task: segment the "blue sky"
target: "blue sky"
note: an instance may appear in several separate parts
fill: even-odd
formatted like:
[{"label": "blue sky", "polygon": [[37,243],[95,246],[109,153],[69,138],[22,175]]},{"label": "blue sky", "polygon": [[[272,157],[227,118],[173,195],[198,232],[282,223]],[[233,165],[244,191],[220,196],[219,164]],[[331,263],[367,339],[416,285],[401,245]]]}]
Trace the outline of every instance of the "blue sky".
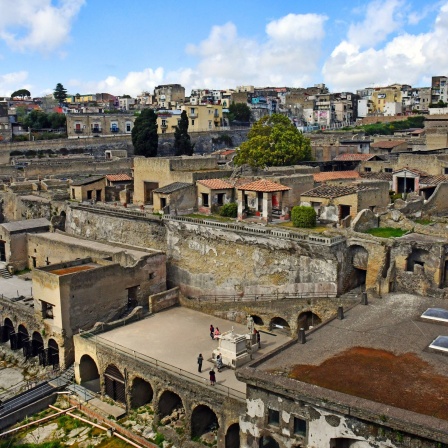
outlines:
[{"label": "blue sky", "polygon": [[360,88],[398,82],[421,86],[429,85],[432,75],[448,75],[448,1],[420,0],[323,0],[319,1],[283,0],[276,2],[264,0],[250,0],[218,2],[200,0],[163,2],[154,0],[0,0],[0,95],[8,95],[18,88],[28,88],[34,96],[51,92],[59,81],[73,94],[103,92],[135,95],[144,90],[152,91],[155,85],[180,82],[189,91],[193,88],[226,89],[239,85],[303,87],[323,82],[333,91],[353,91]]}]

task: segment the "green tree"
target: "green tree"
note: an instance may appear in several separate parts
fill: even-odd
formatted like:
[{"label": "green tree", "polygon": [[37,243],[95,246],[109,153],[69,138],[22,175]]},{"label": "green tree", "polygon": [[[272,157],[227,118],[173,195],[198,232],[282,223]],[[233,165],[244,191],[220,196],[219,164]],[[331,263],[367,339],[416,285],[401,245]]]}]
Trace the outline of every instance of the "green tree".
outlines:
[{"label": "green tree", "polygon": [[249,122],[251,118],[251,111],[248,105],[243,103],[232,103],[229,107],[229,120],[232,121],[236,120],[238,121],[245,122]]},{"label": "green tree", "polygon": [[271,114],[273,115],[263,117],[254,124],[248,134],[248,140],[241,144],[233,161],[237,165],[247,164],[253,167],[282,166],[293,165],[305,160],[311,160],[311,148],[310,139],[305,137],[291,122],[286,116],[279,114]]},{"label": "green tree", "polygon": [[186,111],[182,111],[180,120],[178,126],[176,126],[174,136],[175,141],[174,142],[175,155],[178,156],[182,155],[186,155],[190,156],[193,155],[194,149],[194,144],[190,143],[192,142],[188,133],[188,128],[189,122]]},{"label": "green tree", "polygon": [[42,129],[51,127],[51,123],[46,113],[42,111],[38,110],[33,110],[25,117],[24,121],[24,125],[29,128],[36,129]]},{"label": "green tree", "polygon": [[59,104],[61,104],[65,102],[67,98],[67,91],[63,86],[61,83],[57,83],[56,88],[55,87],[53,95],[56,100],[57,100]]},{"label": "green tree", "polygon": [[291,211],[291,219],[295,227],[304,228],[311,228],[316,226],[316,217],[317,219],[316,213],[313,207],[307,206],[294,206]]},{"label": "green tree", "polygon": [[152,109],[144,109],[136,119],[132,131],[132,141],[136,155],[141,155],[147,157],[156,157],[158,148],[157,116]]},{"label": "green tree", "polygon": [[16,113],[18,122],[23,123],[25,119],[27,112],[26,108],[22,106],[20,106],[16,108]]},{"label": "green tree", "polygon": [[23,99],[25,97],[30,97],[31,95],[30,91],[26,89],[19,89],[11,94],[11,98],[20,97]]}]

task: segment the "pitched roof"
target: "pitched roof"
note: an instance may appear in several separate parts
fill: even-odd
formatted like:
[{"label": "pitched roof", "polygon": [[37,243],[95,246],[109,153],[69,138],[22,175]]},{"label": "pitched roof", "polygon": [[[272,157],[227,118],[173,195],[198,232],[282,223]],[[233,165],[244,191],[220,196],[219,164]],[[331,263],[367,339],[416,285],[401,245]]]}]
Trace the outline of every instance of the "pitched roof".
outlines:
[{"label": "pitched roof", "polygon": [[126,174],[110,174],[106,176],[107,180],[112,181],[132,181],[132,177]]},{"label": "pitched roof", "polygon": [[448,180],[448,176],[444,175],[439,175],[435,176],[424,176],[420,178],[420,188],[435,186],[443,182],[447,182]]},{"label": "pitched roof", "polygon": [[332,160],[337,161],[367,161],[378,156],[374,154],[367,154],[361,153],[351,154],[345,153],[347,154],[341,154],[337,156]]},{"label": "pitched roof", "polygon": [[231,184],[221,179],[201,179],[196,182],[207,187],[212,190],[232,189],[233,187]]},{"label": "pitched roof", "polygon": [[359,172],[353,170],[351,171],[339,171],[325,172],[313,173],[314,181],[317,182],[323,182],[331,180],[344,179],[355,179],[360,177],[360,176]]},{"label": "pitched roof", "polygon": [[378,148],[391,149],[397,146],[399,146],[407,142],[404,140],[399,140],[391,141],[387,140],[389,141],[379,141],[371,144],[370,147],[373,148]]},{"label": "pitched roof", "polygon": [[301,196],[312,197],[318,197],[327,198],[331,199],[337,197],[344,196],[356,193],[361,190],[371,189],[371,187],[367,185],[359,184],[355,184],[343,186],[339,186],[327,185],[324,184],[306,192],[302,193]]},{"label": "pitched roof", "polygon": [[392,172],[376,172],[378,173],[372,172],[367,172],[365,173],[361,173],[361,177],[366,179],[381,180],[392,182],[393,174]]},{"label": "pitched roof", "polygon": [[429,176],[429,174],[428,173],[421,170],[414,168],[404,167],[397,170],[393,171],[393,175],[394,174],[404,171],[408,171],[411,172],[420,176]]},{"label": "pitched roof", "polygon": [[268,192],[287,191],[291,188],[266,179],[261,179],[248,183],[244,184],[236,188],[240,190],[251,191],[264,192]]},{"label": "pitched roof", "polygon": [[175,182],[159,188],[153,190],[153,193],[156,193],[169,194],[176,191],[189,187],[190,187],[194,184],[179,182]]},{"label": "pitched roof", "polygon": [[94,177],[89,177],[84,179],[73,182],[72,182],[71,186],[79,186],[86,185],[97,182],[104,179],[104,176],[92,176]]}]

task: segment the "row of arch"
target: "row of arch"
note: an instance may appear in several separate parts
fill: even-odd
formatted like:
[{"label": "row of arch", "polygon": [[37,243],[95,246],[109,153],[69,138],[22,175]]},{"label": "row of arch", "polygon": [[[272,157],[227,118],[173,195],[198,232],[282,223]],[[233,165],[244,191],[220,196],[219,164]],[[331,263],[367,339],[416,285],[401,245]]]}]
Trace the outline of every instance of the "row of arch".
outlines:
[{"label": "row of arch", "polygon": [[58,344],[54,339],[50,338],[47,343],[47,347],[46,347],[41,333],[37,331],[28,331],[25,325],[21,324],[17,326],[17,332],[11,319],[5,318],[1,327],[0,325],[0,343],[10,343],[10,348],[14,351],[21,349],[26,360],[30,358],[39,357],[39,364],[45,366],[50,365],[55,367],[59,365],[59,348]]},{"label": "row of arch", "polygon": [[[281,317],[274,317],[269,320],[269,322],[265,322],[262,317],[252,314],[251,316],[253,319],[255,325],[262,326],[267,326],[271,330],[275,330],[280,328],[288,331],[290,330],[290,326],[289,322],[285,319]],[[318,315],[317,315],[311,311],[307,311],[299,314],[297,321],[297,329],[303,328],[306,330],[321,323],[321,320]]]},{"label": "row of arch", "polygon": [[[130,404],[133,409],[156,402],[154,407],[158,420],[170,415],[176,410],[185,411],[185,407],[181,396],[172,390],[163,390],[154,401],[154,388],[150,382],[140,377],[134,377],[130,386]],[[219,429],[219,422],[216,413],[208,406],[204,404],[198,404],[192,410],[190,420],[191,438],[199,437],[213,428]],[[126,392],[127,387],[125,377],[118,367],[113,364],[108,364],[102,376],[105,393],[115,401],[125,404],[127,399]],[[83,386],[98,392],[100,385],[100,373],[96,363],[90,355],[85,354],[80,358],[79,369],[80,379]],[[225,436],[225,448],[236,448],[240,447],[239,424],[234,422],[227,429]]]}]

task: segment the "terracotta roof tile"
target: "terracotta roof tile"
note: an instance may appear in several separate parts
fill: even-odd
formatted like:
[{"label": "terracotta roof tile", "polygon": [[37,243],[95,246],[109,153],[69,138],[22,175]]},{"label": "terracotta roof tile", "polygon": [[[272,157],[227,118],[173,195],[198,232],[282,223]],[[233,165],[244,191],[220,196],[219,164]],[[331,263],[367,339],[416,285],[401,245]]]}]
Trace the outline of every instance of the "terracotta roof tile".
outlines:
[{"label": "terracotta roof tile", "polygon": [[251,191],[264,192],[268,192],[287,191],[291,188],[266,179],[261,179],[249,183],[243,184],[242,186],[236,187],[240,190]]},{"label": "terracotta roof tile", "polygon": [[201,179],[203,180],[199,180],[196,182],[207,187],[211,189],[211,190],[215,190],[232,189],[233,187],[230,183],[225,181],[221,179]]},{"label": "terracotta roof tile", "polygon": [[106,176],[107,180],[112,181],[132,181],[133,179],[129,175],[125,174],[110,174]]},{"label": "terracotta roof tile", "polygon": [[363,153],[351,154],[345,153],[347,154],[341,154],[335,157],[333,160],[338,161],[366,161],[371,159],[372,158],[377,157],[377,155],[373,154],[365,154]]},{"label": "terracotta roof tile", "polygon": [[353,171],[342,171],[324,172],[314,173],[313,175],[315,183],[316,182],[323,182],[331,180],[346,179],[355,179],[360,177],[360,176],[359,172],[355,171],[351,170]]},{"label": "terracotta roof tile", "polygon": [[373,143],[371,143],[370,147],[373,148],[380,148],[391,149],[395,147],[403,144],[407,142],[404,140],[396,140],[394,141],[380,141]]},{"label": "terracotta roof tile", "polygon": [[314,197],[333,198],[353,194],[359,191],[364,190],[370,189],[373,187],[363,184],[352,184],[354,185],[340,186],[326,185],[322,185],[306,192],[302,193],[301,196],[310,197]]},{"label": "terracotta roof tile", "polygon": [[391,182],[393,177],[393,176],[392,172],[376,172],[378,173],[372,172],[368,172],[366,173],[361,173],[361,177],[367,179],[379,180],[383,180]]}]

